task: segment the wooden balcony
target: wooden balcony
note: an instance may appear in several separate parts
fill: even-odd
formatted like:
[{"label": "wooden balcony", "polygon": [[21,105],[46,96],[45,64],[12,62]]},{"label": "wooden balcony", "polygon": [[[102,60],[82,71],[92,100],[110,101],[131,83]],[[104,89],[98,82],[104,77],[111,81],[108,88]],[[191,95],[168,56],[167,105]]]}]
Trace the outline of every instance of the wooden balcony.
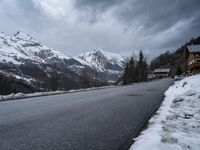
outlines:
[{"label": "wooden balcony", "polygon": [[198,63],[193,63],[188,66],[188,69],[199,68],[200,68],[200,62]]},{"label": "wooden balcony", "polygon": [[188,66],[188,73],[191,73],[189,74],[194,75],[200,73],[200,62],[196,62],[198,63],[193,63],[189,65]]}]

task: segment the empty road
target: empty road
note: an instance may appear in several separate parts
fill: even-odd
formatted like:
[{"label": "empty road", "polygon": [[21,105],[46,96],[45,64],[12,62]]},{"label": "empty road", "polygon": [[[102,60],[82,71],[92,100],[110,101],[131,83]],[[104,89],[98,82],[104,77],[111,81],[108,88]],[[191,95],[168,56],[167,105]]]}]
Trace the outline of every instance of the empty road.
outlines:
[{"label": "empty road", "polygon": [[145,125],[145,123],[150,116],[158,107],[163,99],[164,93],[174,80],[171,79],[165,79],[156,81],[128,86],[118,87],[96,90],[58,95],[51,96],[30,98],[18,100],[0,102],[0,150],[115,150],[128,149],[128,148],[132,142],[132,138],[136,137]]}]

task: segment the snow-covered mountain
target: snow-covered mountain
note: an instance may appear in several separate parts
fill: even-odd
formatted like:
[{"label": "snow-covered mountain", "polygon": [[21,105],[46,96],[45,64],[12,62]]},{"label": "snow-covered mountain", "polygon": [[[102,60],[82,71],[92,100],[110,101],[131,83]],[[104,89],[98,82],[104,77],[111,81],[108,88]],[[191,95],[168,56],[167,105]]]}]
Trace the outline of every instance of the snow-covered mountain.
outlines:
[{"label": "snow-covered mountain", "polygon": [[20,32],[18,32],[12,36],[8,35],[9,34],[0,33],[0,53],[1,57],[0,58],[0,62],[9,63],[13,63],[17,65],[25,63],[26,61],[30,61],[33,63],[50,63],[56,60],[61,60],[68,59],[72,58],[60,52],[49,48],[45,46],[41,45],[41,43],[36,41],[34,38],[28,35],[25,35]]},{"label": "snow-covered mountain", "polygon": [[123,71],[125,63],[125,60],[121,55],[105,51],[100,49],[96,49],[96,50],[91,51],[80,55],[74,58],[75,59],[85,65],[86,65],[100,73],[105,73],[108,79],[108,80],[112,81],[116,81],[121,75]]},{"label": "snow-covered mountain", "polygon": [[72,57],[50,48],[46,47],[29,35],[26,35],[18,31],[15,35],[9,35],[4,33],[0,33],[0,75],[4,75],[5,77],[9,77],[15,80],[21,80],[31,85],[38,86],[38,84],[44,88],[48,87],[52,76],[57,72],[58,72],[61,84],[64,84],[60,87],[65,88],[78,88],[82,87],[82,83],[83,77],[82,73],[85,69],[89,73],[92,78],[97,78],[97,73],[99,79],[106,79],[113,82],[118,80],[122,73],[124,65],[124,58],[118,54],[107,52],[99,49],[89,52],[80,55],[76,57]]},{"label": "snow-covered mountain", "polygon": [[[40,42],[36,41],[33,37],[18,32],[13,35],[9,35],[4,33],[0,33],[0,81],[4,80],[9,83],[10,87],[13,91],[17,90],[18,92],[19,87],[25,91],[29,92],[30,91],[44,89],[52,89],[52,86],[57,87],[59,83],[60,88],[64,89],[81,88],[81,76],[76,73],[70,69],[71,65],[76,65],[74,64],[82,65],[71,57],[64,54],[58,51],[54,50],[42,45]],[[5,83],[4,86],[9,85]],[[59,79],[59,81],[55,81]]]},{"label": "snow-covered mountain", "polygon": [[90,66],[91,67],[99,71],[99,72],[112,71],[119,71],[123,70],[124,66],[124,59],[121,55],[108,52],[104,51],[100,49],[97,49],[90,52],[85,53],[78,56],[80,62],[80,59],[84,61],[81,61],[83,64],[85,60],[87,66],[88,63]]}]

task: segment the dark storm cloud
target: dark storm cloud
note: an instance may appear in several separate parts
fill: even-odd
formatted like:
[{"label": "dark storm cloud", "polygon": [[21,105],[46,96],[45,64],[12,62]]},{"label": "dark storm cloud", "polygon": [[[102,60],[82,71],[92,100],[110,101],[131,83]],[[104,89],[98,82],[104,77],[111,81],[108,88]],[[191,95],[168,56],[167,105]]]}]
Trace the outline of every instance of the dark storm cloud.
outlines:
[{"label": "dark storm cloud", "polygon": [[79,8],[89,8],[98,9],[105,10],[109,8],[109,7],[113,7],[114,5],[118,5],[124,2],[124,0],[76,0],[75,2],[75,6]]},{"label": "dark storm cloud", "polygon": [[82,10],[87,11],[87,15],[86,16],[82,16],[84,20],[88,20],[90,23],[94,23],[98,21],[99,17],[106,11],[110,8],[115,7],[113,6],[119,5],[125,1],[123,0],[75,0],[75,3],[74,4],[76,8]]},{"label": "dark storm cloud", "polygon": [[0,31],[4,31],[9,33],[21,30],[34,36],[34,37],[48,46],[62,51],[70,55],[74,55],[78,54],[84,50],[90,50],[96,48],[101,48],[112,52],[131,53],[134,51],[144,50],[150,55],[154,56],[166,50],[175,49],[192,38],[200,35],[200,0],[50,0],[0,0],[0,18],[4,21],[0,25]]},{"label": "dark storm cloud", "polygon": [[[119,19],[122,23],[125,23],[129,25],[136,22],[143,26],[144,29],[157,32],[160,32],[164,30],[168,29],[177,23],[178,21],[190,19],[190,18],[194,17],[194,22],[197,27],[198,27],[200,20],[199,21],[200,11],[200,0],[76,0],[74,5],[78,8],[84,9],[86,11],[90,10],[89,11],[93,10],[94,12],[103,13],[113,7],[117,5],[118,5],[113,14],[113,17],[115,17]],[[91,16],[96,14],[91,12]]]},{"label": "dark storm cloud", "polygon": [[[138,37],[142,39],[139,41],[142,46],[143,43],[142,49],[145,43],[147,49],[160,49],[160,51],[163,49],[167,49],[176,47],[185,42],[191,38],[200,35],[200,0],[76,0],[75,5],[77,8],[86,11],[90,11],[91,18],[94,17],[94,18],[98,17],[112,9],[112,17],[117,19],[120,23],[125,25],[125,31],[134,31],[140,29],[140,36],[147,36],[150,38],[144,39],[146,38]],[[155,42],[156,40],[161,43],[153,43],[157,46],[152,46],[149,42]],[[158,35],[160,39],[156,39]],[[145,41],[149,39],[151,41]],[[97,21],[99,19],[94,19]],[[133,37],[133,41],[135,40]]]},{"label": "dark storm cloud", "polygon": [[[191,17],[198,17],[200,14],[200,1],[198,0],[161,0],[135,0],[129,2],[125,5],[124,9],[116,10],[116,13],[120,19],[126,22],[130,23],[135,21],[139,21],[144,27],[146,29],[153,29],[157,32],[168,29],[169,28],[176,24],[178,21],[190,19]],[[200,21],[200,20],[198,20],[195,18],[195,21],[199,21]]]}]

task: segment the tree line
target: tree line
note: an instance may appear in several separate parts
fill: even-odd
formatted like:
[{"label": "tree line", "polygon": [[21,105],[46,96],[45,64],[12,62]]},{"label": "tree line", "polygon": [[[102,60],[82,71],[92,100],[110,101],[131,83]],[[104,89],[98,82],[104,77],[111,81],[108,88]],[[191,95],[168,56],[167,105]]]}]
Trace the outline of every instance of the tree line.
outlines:
[{"label": "tree line", "polygon": [[122,78],[123,84],[127,85],[128,84],[140,82],[145,81],[147,81],[148,77],[148,66],[147,61],[144,56],[142,51],[140,51],[139,56],[139,58],[138,59],[132,56],[133,57],[131,57],[127,60],[123,76]]}]

